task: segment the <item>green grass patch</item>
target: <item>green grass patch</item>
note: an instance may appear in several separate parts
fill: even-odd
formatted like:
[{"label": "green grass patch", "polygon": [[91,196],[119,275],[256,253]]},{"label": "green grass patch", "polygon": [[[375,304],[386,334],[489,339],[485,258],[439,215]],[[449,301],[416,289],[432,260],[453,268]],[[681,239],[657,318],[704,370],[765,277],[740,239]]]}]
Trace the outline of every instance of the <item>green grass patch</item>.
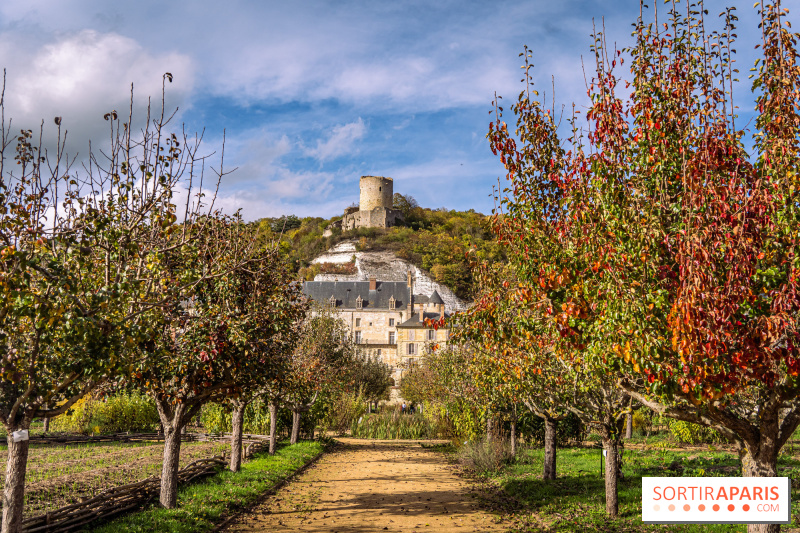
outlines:
[{"label": "green grass patch", "polygon": [[[601,450],[590,448],[567,448],[558,450],[557,463],[557,480],[545,481],[541,479],[544,455],[542,449],[530,449],[523,451],[515,462],[490,475],[490,479],[505,493],[517,500],[511,521],[516,524],[514,531],[537,531],[549,527],[548,531],[598,531],[643,532],[647,531],[714,532],[746,532],[746,525],[646,525],[641,523],[641,489],[642,477],[697,477],[740,476],[739,458],[729,452],[700,449],[678,451],[663,449],[625,450],[623,460],[623,478],[619,483],[619,518],[612,520],[606,517],[604,483],[600,470]],[[779,461],[779,475],[797,478],[800,473],[800,460],[785,453]],[[798,513],[794,513],[792,527],[800,522]],[[800,496],[800,491],[793,488],[793,502]]]},{"label": "green grass patch", "polygon": [[324,445],[316,441],[306,441],[290,446],[280,447],[274,456],[270,456],[265,452],[257,455],[251,460],[242,464],[241,472],[235,473],[225,470],[213,476],[180,488],[178,494],[178,508],[169,510],[154,504],[140,511],[120,517],[92,530],[96,533],[196,533],[210,531],[227,516],[254,503],[261,495],[322,451]]}]

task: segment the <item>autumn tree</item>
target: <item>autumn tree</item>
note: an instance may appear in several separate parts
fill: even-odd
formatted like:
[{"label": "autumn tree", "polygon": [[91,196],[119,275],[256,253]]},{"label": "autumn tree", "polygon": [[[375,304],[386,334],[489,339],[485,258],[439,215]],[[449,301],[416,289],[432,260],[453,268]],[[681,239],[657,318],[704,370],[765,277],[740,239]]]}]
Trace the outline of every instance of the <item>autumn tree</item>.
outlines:
[{"label": "autumn tree", "polygon": [[389,392],[393,382],[391,375],[392,371],[390,366],[380,360],[378,356],[368,354],[364,354],[359,352],[350,364],[348,370],[350,385],[354,390],[360,391],[370,404],[376,404],[381,400],[389,400]]},{"label": "autumn tree", "polygon": [[[176,505],[178,467],[182,430],[205,403],[231,398],[235,401],[247,397],[262,381],[261,375],[269,373],[285,342],[285,337],[305,308],[298,303],[297,289],[288,285],[280,257],[274,249],[261,252],[252,249],[253,238],[249,229],[236,217],[227,217],[216,214],[196,221],[186,232],[200,232],[193,246],[173,248],[159,256],[157,268],[165,274],[164,285],[170,285],[173,279],[192,278],[198,281],[185,288],[171,305],[153,309],[149,314],[151,335],[134,349],[140,355],[128,378],[132,386],[142,389],[154,398],[164,430],[165,441],[160,500],[163,507],[172,508]],[[241,412],[243,405],[234,415],[234,443],[241,443]]]},{"label": "autumn tree", "polygon": [[290,372],[282,396],[283,403],[292,412],[293,420],[290,442],[294,444],[298,440],[302,414],[310,410],[321,396],[332,393],[347,383],[343,382],[348,364],[356,358],[356,349],[345,323],[328,308],[316,307],[303,322],[299,340],[291,358]]},{"label": "autumn tree", "polygon": [[[513,411],[514,423],[517,417],[516,406],[521,403],[532,414],[544,421],[544,450],[543,479],[555,479],[557,447],[556,436],[558,422],[567,416],[574,380],[570,376],[571,368],[553,356],[553,332],[548,328],[545,312],[547,301],[533,301],[531,296],[535,291],[516,280],[508,264],[498,264],[474,259],[472,269],[479,288],[475,304],[465,312],[455,315],[449,324],[453,332],[452,343],[470,342],[479,354],[471,368],[472,380],[494,389],[505,398]],[[522,301],[529,302],[527,306],[518,305]],[[516,429],[512,423],[512,440]]]},{"label": "autumn tree", "polygon": [[232,428],[230,470],[238,471],[241,465],[244,412],[250,402],[261,394],[273,381],[285,379],[288,355],[292,353],[299,336],[299,325],[308,307],[302,300],[298,285],[291,282],[291,277],[281,256],[274,245],[252,253],[246,264],[240,266],[218,281],[209,284],[208,297],[213,299],[229,317],[228,323],[231,346],[240,362],[232,368],[236,391],[228,398],[232,409]]},{"label": "autumn tree", "polygon": [[[169,248],[191,246],[193,237],[175,226],[178,209],[184,222],[190,223],[204,210],[202,203],[187,196],[182,204],[175,197],[179,187],[191,190],[200,169],[200,140],[170,132],[169,118],[162,112],[149,116],[140,133],[132,133],[133,111],[123,120],[115,110],[104,115],[110,127],[110,144],[101,152],[88,154],[88,163],[80,170],[71,169],[59,118],[55,120],[59,128],[54,149],[43,155],[43,139],[26,130],[12,138],[7,121],[0,124],[0,285],[0,351],[3,373],[0,385],[0,414],[8,434],[9,449],[4,487],[2,532],[18,532],[22,518],[28,444],[27,433],[33,418],[56,416],[70,408],[75,402],[103,382],[116,380],[130,368],[129,348],[149,335],[148,312],[170,303],[172,294],[160,289],[166,280],[152,262]],[[192,279],[170,279],[172,291],[196,281]],[[12,162],[10,146],[16,147]]]},{"label": "autumn tree", "polygon": [[[668,416],[714,427],[739,447],[745,476],[775,476],[778,451],[800,423],[795,351],[798,308],[796,266],[797,227],[796,189],[799,85],[794,34],[783,24],[785,12],[778,3],[759,4],[762,56],[755,65],[756,125],[752,157],[743,142],[748,132],[739,128],[732,94],[738,73],[733,62],[736,15],[732,7],[721,12],[724,30],[706,32],[708,14],[702,4],[671,5],[666,22],[636,23],[635,45],[626,52],[608,49],[604,36],[597,35],[593,49],[596,69],[588,90],[591,100],[585,131],[574,118],[568,146],[562,147],[553,113],[537,101],[528,74],[530,53],[525,53],[527,86],[512,109],[517,116],[517,133],[511,136],[503,122],[492,123],[490,137],[507,170],[510,183],[501,200],[506,215],[497,218],[503,239],[519,253],[520,276],[544,287],[561,306],[553,308],[553,324],[575,349],[570,357],[596,367],[602,375],[613,375],[640,402]],[[571,260],[556,266],[544,259],[554,239],[565,240]],[[627,82],[618,73],[627,56],[632,76]],[[751,531],[777,530],[776,525],[751,525]],[[618,94],[622,86],[632,91],[624,97]]]},{"label": "autumn tree", "polygon": [[[663,310],[665,318],[644,328],[646,342],[639,343],[636,360],[642,371],[624,383],[641,402],[668,416],[712,426],[739,446],[743,476],[776,476],[778,453],[800,424],[797,342],[798,292],[797,189],[800,80],[795,43],[798,35],[790,32],[780,2],[758,5],[762,38],[753,77],[756,116],[752,152],[744,145],[747,131],[739,128],[732,102],[736,72],[732,63],[735,11],[725,10],[726,32],[713,38],[714,48],[686,30],[701,23],[696,14],[672,12],[666,27],[641,26],[639,41],[653,44],[636,48],[633,67],[635,81],[631,113],[634,120],[630,153],[641,172],[634,185],[653,206],[642,212],[645,223],[652,228],[651,238],[640,244],[652,267],[639,279]],[[704,51],[709,65],[695,65],[686,50]],[[750,531],[778,531],[778,525],[750,525]],[[645,323],[641,314],[631,316],[631,323]],[[644,166],[644,153],[653,159]],[[649,90],[656,98],[644,97]]]}]

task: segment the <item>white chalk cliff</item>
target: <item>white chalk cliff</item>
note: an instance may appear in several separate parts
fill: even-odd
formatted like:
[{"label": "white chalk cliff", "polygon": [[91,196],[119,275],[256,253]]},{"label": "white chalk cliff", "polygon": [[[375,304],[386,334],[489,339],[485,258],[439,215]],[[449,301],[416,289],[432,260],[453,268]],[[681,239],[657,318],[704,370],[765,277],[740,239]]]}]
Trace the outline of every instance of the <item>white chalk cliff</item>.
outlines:
[{"label": "white chalk cliff", "polygon": [[332,274],[316,274],[314,281],[367,281],[370,277],[374,277],[381,281],[406,281],[408,270],[412,271],[414,278],[414,284],[413,291],[415,295],[430,296],[435,290],[440,295],[445,304],[446,312],[451,313],[466,310],[470,305],[456,296],[449,288],[436,282],[431,278],[429,273],[404,260],[397,257],[391,252],[361,252],[356,250],[356,241],[345,241],[336,245],[326,252],[314,259],[312,263],[350,263],[354,255],[357,273],[352,275]]}]

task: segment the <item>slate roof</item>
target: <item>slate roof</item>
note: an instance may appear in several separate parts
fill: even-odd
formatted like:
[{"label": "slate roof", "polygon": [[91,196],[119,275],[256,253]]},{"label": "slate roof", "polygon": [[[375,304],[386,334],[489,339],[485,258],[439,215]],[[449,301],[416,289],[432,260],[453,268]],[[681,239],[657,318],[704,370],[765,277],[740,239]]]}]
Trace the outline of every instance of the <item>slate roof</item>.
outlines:
[{"label": "slate roof", "polygon": [[418,294],[414,295],[414,304],[443,304],[444,302],[438,292],[434,291],[430,296],[422,295]]},{"label": "slate roof", "polygon": [[362,309],[390,309],[389,302],[392,295],[395,300],[395,310],[404,310],[409,302],[409,290],[406,282],[386,282],[378,281],[374,292],[369,290],[370,281],[312,281],[304,283],[303,293],[318,303],[326,305],[333,295],[336,299],[336,308],[356,309],[356,301],[359,295],[362,299]]},{"label": "slate roof", "polygon": [[[400,324],[396,327],[405,328],[424,328],[426,327],[423,322],[420,321],[419,312],[415,312],[411,318]],[[439,320],[442,316],[438,313],[428,312],[424,312],[424,319]],[[415,300],[416,302],[416,295]]]}]

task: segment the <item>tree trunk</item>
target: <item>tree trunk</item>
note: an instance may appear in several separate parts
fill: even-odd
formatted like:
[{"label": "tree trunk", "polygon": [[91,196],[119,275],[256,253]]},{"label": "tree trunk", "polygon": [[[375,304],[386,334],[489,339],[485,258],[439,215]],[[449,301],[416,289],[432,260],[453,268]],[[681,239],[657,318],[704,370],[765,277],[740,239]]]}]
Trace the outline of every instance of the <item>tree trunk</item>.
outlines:
[{"label": "tree trunk", "polygon": [[269,454],[274,455],[276,448],[276,441],[277,437],[276,433],[277,425],[277,406],[276,402],[272,401],[269,404],[270,428],[270,437]]},{"label": "tree trunk", "polygon": [[237,401],[233,403],[232,422],[231,453],[229,469],[233,472],[239,472],[241,467],[242,451],[243,420],[246,403]]},{"label": "tree trunk", "polygon": [[301,411],[298,409],[292,409],[293,421],[290,443],[291,445],[298,443],[300,425],[301,417]]},{"label": "tree trunk", "polygon": [[[753,453],[746,447],[740,452],[740,456],[742,464],[742,477],[777,477],[777,462],[778,450],[774,443],[774,439],[770,439],[769,442],[761,442],[759,448],[760,453]],[[748,533],[778,533],[780,530],[780,524],[749,524],[747,529]]]},{"label": "tree trunk", "polygon": [[512,457],[516,457],[517,446],[516,439],[516,420],[513,418],[510,424],[511,428],[510,427],[511,433],[510,437],[511,453]]},{"label": "tree trunk", "polygon": [[49,417],[45,417],[43,420],[43,432],[45,433],[49,432],[50,420],[50,418]]},{"label": "tree trunk", "polygon": [[550,418],[545,418],[544,459],[544,466],[543,479],[548,480],[554,480],[556,477],[556,468],[557,446],[556,440],[557,424],[557,420]]},{"label": "tree trunk", "polygon": [[179,468],[180,450],[182,438],[182,429],[187,408],[186,404],[180,403],[172,407],[157,401],[157,406],[164,429],[164,446],[160,493],[160,503],[164,508],[172,509],[177,506],[178,472]]},{"label": "tree trunk", "polygon": [[633,414],[634,413],[630,412],[626,415],[626,426],[625,439],[631,439],[633,435]]},{"label": "tree trunk", "polygon": [[3,497],[2,526],[0,530],[4,533],[16,533],[20,531],[23,514],[24,502],[24,492],[29,446],[29,441],[13,442],[12,431],[9,429],[7,439],[8,451],[6,472],[3,490]]},{"label": "tree trunk", "polygon": [[486,439],[488,442],[492,441],[493,437],[494,423],[494,419],[490,416],[487,420],[487,430]]},{"label": "tree trunk", "polygon": [[605,484],[606,506],[606,512],[609,517],[616,518],[618,515],[619,502],[618,501],[618,482],[619,466],[618,443],[611,438],[603,439],[603,448],[606,452],[605,461]]}]

